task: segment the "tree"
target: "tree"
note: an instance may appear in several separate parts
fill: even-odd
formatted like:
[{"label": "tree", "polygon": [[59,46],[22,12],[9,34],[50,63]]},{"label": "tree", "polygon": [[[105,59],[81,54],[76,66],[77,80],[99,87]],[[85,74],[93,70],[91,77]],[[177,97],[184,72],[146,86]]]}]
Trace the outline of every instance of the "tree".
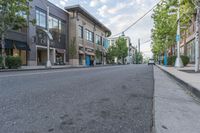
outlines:
[{"label": "tree", "polygon": [[124,60],[126,56],[127,58],[128,52],[128,48],[126,44],[126,39],[122,38],[124,37],[119,37],[117,41],[116,42],[116,55],[118,59],[121,59],[123,64],[124,64]]},{"label": "tree", "polygon": [[99,49],[98,47],[95,52],[96,57],[97,59],[101,58],[101,54],[102,54],[100,50]]},{"label": "tree", "polygon": [[[28,26],[27,25],[27,18],[23,17],[29,15],[29,6],[28,2],[30,2],[33,0],[0,0],[0,29],[1,47],[1,52],[3,59],[3,68],[5,68],[5,59],[6,55],[5,50],[5,43],[6,33],[10,30],[14,29],[16,30],[22,27]],[[34,23],[34,20],[30,21],[33,23]]]},{"label": "tree", "polygon": [[70,44],[69,47],[69,54],[72,60],[72,66],[73,64],[73,60],[75,56],[77,53],[76,43],[76,39],[74,36],[73,39],[72,39]]},{"label": "tree", "polygon": [[106,58],[108,63],[114,63],[114,60],[116,56],[116,47],[114,46],[112,46],[108,48],[108,53],[107,51]]},{"label": "tree", "polygon": [[[152,48],[152,52],[153,52],[155,57],[158,57],[159,55],[164,53],[164,51],[170,47],[172,47],[176,42],[175,35],[176,37],[177,23],[177,18],[176,14],[172,15],[169,15],[170,12],[176,12],[176,10],[173,10],[169,8],[172,6],[178,7],[178,0],[163,0],[154,10],[152,17],[154,21],[154,26],[152,30],[152,41],[153,39]],[[182,0],[180,6],[180,13],[181,19],[180,17],[181,27],[189,27],[191,19],[194,17],[194,4],[189,0]],[[184,32],[182,31],[186,29],[181,29],[181,32]],[[184,36],[181,37],[184,38]]]}]

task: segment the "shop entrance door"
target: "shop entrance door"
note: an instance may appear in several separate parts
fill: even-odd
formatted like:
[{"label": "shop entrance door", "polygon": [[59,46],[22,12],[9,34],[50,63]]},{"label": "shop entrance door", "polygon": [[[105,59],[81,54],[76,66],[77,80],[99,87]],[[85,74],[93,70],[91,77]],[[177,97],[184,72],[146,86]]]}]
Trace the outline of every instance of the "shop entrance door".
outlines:
[{"label": "shop entrance door", "polygon": [[90,56],[88,55],[86,55],[86,66],[90,66]]}]

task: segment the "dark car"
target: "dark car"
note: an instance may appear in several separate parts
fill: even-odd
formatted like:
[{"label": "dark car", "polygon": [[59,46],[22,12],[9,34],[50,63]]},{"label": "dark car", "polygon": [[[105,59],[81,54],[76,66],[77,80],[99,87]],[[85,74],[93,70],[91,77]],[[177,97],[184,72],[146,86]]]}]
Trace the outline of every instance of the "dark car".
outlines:
[{"label": "dark car", "polygon": [[155,65],[155,63],[154,59],[149,59],[148,64],[149,65]]}]

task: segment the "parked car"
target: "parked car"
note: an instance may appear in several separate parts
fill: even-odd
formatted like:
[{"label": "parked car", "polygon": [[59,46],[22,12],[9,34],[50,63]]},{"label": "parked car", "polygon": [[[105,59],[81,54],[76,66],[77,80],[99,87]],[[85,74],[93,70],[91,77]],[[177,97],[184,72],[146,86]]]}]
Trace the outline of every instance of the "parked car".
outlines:
[{"label": "parked car", "polygon": [[149,59],[148,64],[149,65],[155,65],[155,63],[154,59]]}]

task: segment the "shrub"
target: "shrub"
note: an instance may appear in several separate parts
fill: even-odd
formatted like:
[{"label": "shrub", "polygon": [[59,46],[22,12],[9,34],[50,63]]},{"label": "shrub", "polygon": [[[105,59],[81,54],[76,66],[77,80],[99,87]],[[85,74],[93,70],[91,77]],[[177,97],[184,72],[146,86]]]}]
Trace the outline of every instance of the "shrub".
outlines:
[{"label": "shrub", "polygon": [[[172,66],[176,65],[175,64],[176,58],[176,56],[169,56],[167,60],[167,65]],[[185,56],[181,56],[182,61],[184,66],[186,66],[189,62],[189,57]]]},{"label": "shrub", "polygon": [[0,67],[3,67],[3,58],[4,57],[0,56]]},{"label": "shrub", "polygon": [[175,65],[176,57],[177,56],[169,56],[167,60],[167,65],[169,65],[174,66]]},{"label": "shrub", "polygon": [[6,66],[10,69],[16,69],[20,67],[22,63],[21,59],[19,58],[21,57],[7,56],[5,62],[6,62]]},{"label": "shrub", "polygon": [[182,61],[184,66],[186,66],[189,62],[189,57],[187,56],[181,56]]}]

